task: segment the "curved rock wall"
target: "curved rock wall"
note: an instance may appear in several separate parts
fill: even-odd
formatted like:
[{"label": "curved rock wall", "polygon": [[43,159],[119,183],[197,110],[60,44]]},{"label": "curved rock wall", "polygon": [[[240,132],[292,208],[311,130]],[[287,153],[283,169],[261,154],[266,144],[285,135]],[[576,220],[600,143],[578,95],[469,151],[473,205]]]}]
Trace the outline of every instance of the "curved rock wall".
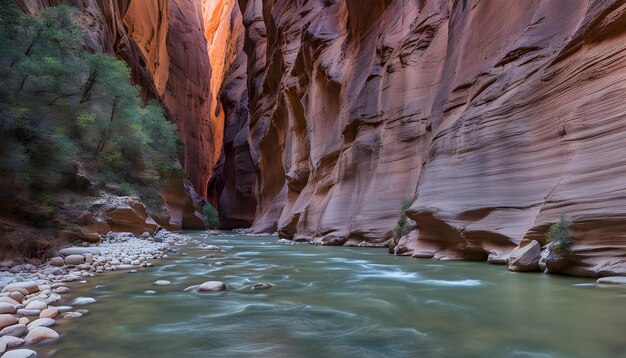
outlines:
[{"label": "curved rock wall", "polygon": [[417,230],[401,242],[400,252],[405,254],[429,252],[441,259],[486,259],[490,253],[504,255],[533,238],[543,242],[546,228],[564,214],[574,222],[576,267],[571,273],[589,275],[623,272],[626,263],[626,164],[621,143],[626,139],[626,80],[626,4],[616,0],[576,1],[549,0],[473,2],[461,0],[322,0],[305,2],[290,0],[239,0],[246,32],[243,48],[247,56],[247,86],[249,105],[249,148],[257,176],[258,204],[253,228],[258,231],[277,231],[284,237],[328,244],[357,244],[378,245],[387,244],[405,198],[413,202],[408,214],[416,223]]},{"label": "curved rock wall", "polygon": [[[210,56],[212,60],[213,80],[218,86],[216,102],[224,116],[225,124],[221,154],[208,187],[208,196],[219,212],[222,228],[233,228],[248,227],[253,223],[256,209],[256,173],[248,142],[248,104],[247,73],[247,55],[243,50],[245,38],[245,31],[240,10],[235,1],[228,0],[219,11],[221,18],[217,23],[217,27],[207,27],[207,31],[212,30],[211,37]],[[209,13],[216,12],[214,8],[204,12]],[[222,73],[217,75],[217,68],[221,68]],[[213,66],[214,59],[219,63]],[[220,36],[224,40],[217,40]]]}]

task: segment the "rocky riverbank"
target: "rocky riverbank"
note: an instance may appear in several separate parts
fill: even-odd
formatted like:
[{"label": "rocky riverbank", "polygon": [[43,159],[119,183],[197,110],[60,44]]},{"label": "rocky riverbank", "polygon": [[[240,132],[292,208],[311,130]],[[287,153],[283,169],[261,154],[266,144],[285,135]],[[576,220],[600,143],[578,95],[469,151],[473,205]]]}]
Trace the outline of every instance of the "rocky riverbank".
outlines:
[{"label": "rocky riverbank", "polygon": [[95,275],[112,271],[127,270],[134,273],[139,268],[153,266],[153,260],[167,258],[169,253],[177,251],[176,247],[189,243],[188,237],[165,230],[161,230],[153,236],[146,232],[137,237],[130,233],[107,233],[99,243],[80,247],[71,247],[60,250],[57,255],[41,265],[4,263],[0,263],[0,346],[1,358],[35,357],[37,353],[32,349],[35,344],[54,342],[60,338],[54,327],[58,320],[69,320],[79,318],[89,312],[81,307],[94,303],[95,299],[88,297],[77,297],[68,305],[57,305],[66,294],[71,294],[71,286],[77,283],[82,284]]}]

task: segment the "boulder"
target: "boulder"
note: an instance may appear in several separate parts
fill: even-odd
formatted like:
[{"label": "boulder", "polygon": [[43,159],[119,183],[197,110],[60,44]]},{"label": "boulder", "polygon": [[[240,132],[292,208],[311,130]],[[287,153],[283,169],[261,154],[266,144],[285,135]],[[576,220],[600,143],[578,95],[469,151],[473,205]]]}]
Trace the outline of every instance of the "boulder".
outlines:
[{"label": "boulder", "polygon": [[67,312],[63,314],[64,319],[65,318],[72,319],[78,318],[83,316],[84,315],[78,312]]},{"label": "boulder", "polygon": [[508,263],[509,255],[496,253],[497,252],[493,252],[488,255],[487,262],[491,264],[502,265],[507,265]]},{"label": "boulder", "polygon": [[89,253],[93,255],[99,255],[101,251],[98,247],[68,247],[70,248],[66,248],[59,251],[59,254],[63,256],[76,255],[84,255]]},{"label": "boulder", "polygon": [[604,277],[600,278],[596,281],[597,284],[606,285],[626,285],[626,276],[612,276],[608,277]]},{"label": "boulder", "polygon": [[28,330],[27,326],[23,324],[17,324],[6,327],[1,330],[0,331],[0,336],[9,336],[20,337],[24,335]]},{"label": "boulder", "polygon": [[[38,286],[35,282],[31,281],[24,281],[26,282],[21,282],[13,283],[8,285],[3,288],[2,292],[19,292],[25,295],[31,294],[39,291],[39,287]],[[23,292],[25,291],[26,293]]]},{"label": "boulder", "polygon": [[39,316],[41,310],[36,310],[22,309],[18,309],[17,312],[18,315],[25,316]]},{"label": "boulder", "polygon": [[524,246],[519,246],[512,251],[508,260],[508,267],[509,271],[522,272],[539,271],[539,265],[538,265],[541,254],[541,245],[538,241],[534,240]]},{"label": "boulder", "polygon": [[20,292],[14,291],[16,292],[11,292],[9,295],[9,297],[16,301],[21,303],[24,299],[24,295]]},{"label": "boulder", "polygon": [[36,357],[37,353],[35,351],[27,349],[16,349],[18,350],[14,350],[4,353],[1,358],[27,358]]},{"label": "boulder", "polygon": [[97,301],[93,298],[87,297],[78,297],[71,302],[70,305],[74,305],[76,306],[92,304],[96,302]]},{"label": "boulder", "polygon": [[70,291],[70,288],[69,288],[65,286],[61,286],[61,287],[54,288],[53,291],[54,292],[58,294],[66,293]]},{"label": "boulder", "polygon": [[41,311],[39,318],[52,318],[56,317],[59,313],[59,310],[55,307],[50,307]]},{"label": "boulder", "polygon": [[49,328],[45,327],[37,327],[29,331],[25,338],[25,343],[29,344],[33,344],[43,342],[49,342],[58,340],[60,338],[59,334],[55,331]]},{"label": "boulder", "polygon": [[0,314],[7,314],[7,313],[11,314],[16,313],[17,309],[16,305],[14,304],[9,303],[5,302],[0,302]]},{"label": "boulder", "polygon": [[198,292],[208,292],[223,291],[227,289],[226,285],[223,282],[219,281],[208,281],[199,285],[196,290]]},{"label": "boulder", "polygon": [[74,254],[65,257],[65,264],[70,265],[78,265],[83,264],[85,259],[83,255]]},{"label": "boulder", "polygon": [[163,286],[170,285],[171,283],[170,281],[164,280],[158,280],[153,283],[153,284],[157,286]]},{"label": "boulder", "polygon": [[53,266],[60,267],[64,265],[65,263],[64,259],[62,257],[58,257],[58,256],[50,259],[49,264]]},{"label": "boulder", "polygon": [[25,308],[27,310],[38,310],[40,311],[46,309],[48,305],[47,304],[46,302],[39,300],[35,300],[28,303]]},{"label": "boulder", "polygon": [[8,326],[10,326],[16,324],[18,321],[18,319],[13,316],[9,314],[0,314],[0,329],[2,329]]},{"label": "boulder", "polygon": [[15,348],[20,346],[24,344],[24,340],[20,338],[13,336],[7,335],[0,338],[0,342],[6,344],[7,349],[8,348]]},{"label": "boulder", "polygon": [[103,219],[108,225],[110,230],[116,232],[123,232],[127,231],[132,233],[138,235],[144,232],[155,232],[159,226],[147,213],[144,205],[137,197],[131,196],[118,197],[109,195],[98,199],[93,202],[91,211],[95,216]]},{"label": "boulder", "polygon": [[15,300],[9,296],[3,296],[5,297],[0,297],[0,303],[8,303],[12,305],[20,305],[20,302],[19,302]]},{"label": "boulder", "polygon": [[54,325],[56,323],[54,319],[48,318],[40,318],[28,324],[27,327],[29,331],[33,330],[34,328],[41,327],[50,327]]}]

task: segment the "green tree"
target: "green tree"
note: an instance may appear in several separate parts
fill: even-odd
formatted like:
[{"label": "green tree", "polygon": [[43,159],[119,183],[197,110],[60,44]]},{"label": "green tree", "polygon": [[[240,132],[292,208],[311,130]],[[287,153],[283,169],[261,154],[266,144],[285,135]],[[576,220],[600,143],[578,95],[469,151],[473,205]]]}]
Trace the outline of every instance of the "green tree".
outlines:
[{"label": "green tree", "polygon": [[203,211],[205,220],[205,225],[210,229],[216,229],[219,227],[220,223],[219,219],[219,215],[217,211],[211,204],[207,203],[205,203],[203,207]]},{"label": "green tree", "polygon": [[10,64],[10,68],[16,68],[21,78],[18,91],[22,91],[27,80],[31,80],[41,86],[37,91],[59,93],[63,95],[70,95],[62,90],[67,89],[67,85],[75,79],[73,75],[77,73],[76,68],[78,62],[76,55],[82,44],[82,29],[74,21],[76,10],[66,5],[46,8],[39,17],[28,17],[23,22],[21,37],[16,45],[16,54]]}]

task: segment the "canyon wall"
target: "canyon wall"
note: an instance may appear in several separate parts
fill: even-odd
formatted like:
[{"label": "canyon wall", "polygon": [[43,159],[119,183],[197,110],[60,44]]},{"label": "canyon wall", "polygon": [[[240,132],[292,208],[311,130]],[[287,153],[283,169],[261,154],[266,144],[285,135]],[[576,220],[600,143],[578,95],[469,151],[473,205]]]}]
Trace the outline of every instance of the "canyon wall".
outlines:
[{"label": "canyon wall", "polygon": [[[245,53],[247,89],[241,88],[243,59],[241,54],[229,58],[235,68],[222,85],[225,122],[240,124],[245,112],[239,96],[229,97],[229,93],[248,95],[248,147],[224,148],[226,157],[249,151],[254,169],[245,160],[231,160],[219,179],[223,183],[237,181],[233,176],[256,174],[256,189],[246,186],[258,199],[253,230],[277,232],[285,238],[337,245],[383,245],[389,242],[404,199],[412,202],[408,215],[416,222],[412,233],[401,241],[397,253],[430,255],[437,259],[486,259],[490,255],[505,257],[516,247],[534,239],[544,242],[546,229],[564,214],[573,222],[575,267],[569,273],[585,275],[626,274],[626,158],[622,144],[626,138],[626,4],[616,0],[580,0],[478,1],[456,0],[239,0],[245,31],[242,48]],[[212,200],[236,205],[234,195]],[[229,137],[243,135],[246,130],[235,127]]]},{"label": "canyon wall", "polygon": [[212,67],[212,83],[216,85],[212,93],[216,95],[215,102],[218,107],[216,113],[224,117],[224,128],[220,155],[207,191],[209,199],[218,210],[222,228],[232,228],[249,227],[254,221],[256,205],[256,171],[252,159],[248,142],[248,101],[247,78],[247,56],[244,50],[245,30],[241,12],[235,0],[225,0],[220,2],[209,2],[205,8],[205,18],[211,19],[205,33],[210,44],[209,51]]},{"label": "canyon wall", "polygon": [[[85,29],[86,42],[92,52],[104,52],[113,54],[127,62],[132,71],[133,81],[140,85],[146,98],[154,98],[162,102],[170,119],[176,123],[185,147],[184,169],[191,185],[183,185],[182,180],[172,180],[170,185],[161,193],[169,210],[171,228],[199,229],[204,227],[201,217],[196,190],[202,196],[206,196],[207,184],[218,156],[217,147],[221,146],[221,127],[224,120],[210,115],[211,101],[211,70],[204,30],[205,25],[200,0],[72,0],[68,1],[54,0],[16,0],[17,4],[26,12],[34,14],[45,8],[65,2],[76,6],[80,11],[79,20]],[[184,196],[175,198],[172,193]]]}]

